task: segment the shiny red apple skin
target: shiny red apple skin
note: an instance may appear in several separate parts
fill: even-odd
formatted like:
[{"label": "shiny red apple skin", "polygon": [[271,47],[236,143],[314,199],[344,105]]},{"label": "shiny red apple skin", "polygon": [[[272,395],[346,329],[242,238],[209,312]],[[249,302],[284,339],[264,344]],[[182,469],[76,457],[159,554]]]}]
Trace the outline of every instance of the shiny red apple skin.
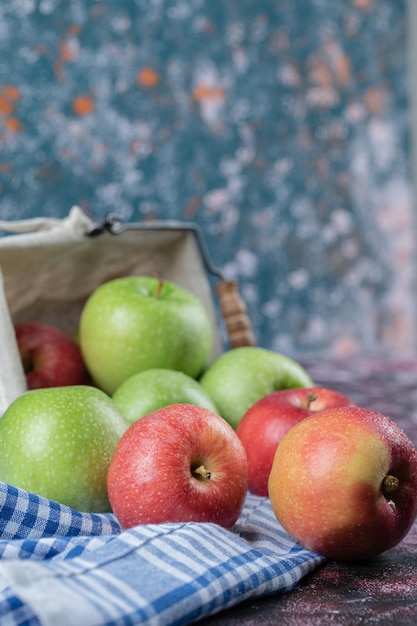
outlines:
[{"label": "shiny red apple skin", "polygon": [[238,425],[236,431],[244,446],[247,454],[249,471],[249,490],[256,495],[268,496],[268,480],[277,446],[290,428],[308,416],[323,409],[341,406],[354,406],[353,400],[334,390],[322,387],[311,387],[280,390],[266,395],[249,408]]},{"label": "shiny red apple skin", "polygon": [[[247,461],[244,449],[234,430],[222,417],[205,408],[187,404],[172,404],[144,416],[130,426],[121,438],[111,461],[107,479],[107,488],[112,509],[122,526],[127,528],[140,524],[171,522],[212,522],[227,528],[233,526],[241,512],[247,492]],[[203,466],[210,474],[205,479],[203,470],[194,471]]]},{"label": "shiny red apple skin", "polygon": [[[417,453],[414,445],[404,431],[391,419],[378,412],[359,407],[345,407],[326,410],[306,418],[287,433],[277,448],[269,480],[269,494],[276,517],[291,536],[308,548],[328,558],[344,561],[370,559],[394,547],[406,536],[416,518],[417,510]],[[386,485],[394,480],[399,482],[390,492]]]},{"label": "shiny red apple skin", "polygon": [[79,346],[72,338],[60,329],[52,325],[37,321],[20,322],[14,326],[17,344],[25,373],[27,388],[32,389],[85,384],[89,384],[91,380],[83,360]]}]

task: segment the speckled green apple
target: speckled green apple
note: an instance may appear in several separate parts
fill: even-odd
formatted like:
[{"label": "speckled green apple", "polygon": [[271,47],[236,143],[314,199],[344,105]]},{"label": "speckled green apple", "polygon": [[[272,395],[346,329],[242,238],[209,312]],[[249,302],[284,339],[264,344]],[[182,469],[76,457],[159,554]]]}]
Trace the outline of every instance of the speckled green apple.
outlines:
[{"label": "speckled green apple", "polygon": [[148,369],[163,368],[181,371],[196,379],[205,366],[211,354],[213,338],[211,322],[202,301],[189,291],[174,283],[145,276],[128,276],[111,280],[101,285],[90,295],[81,313],[79,332],[79,337],[82,353],[88,369],[96,384],[110,395],[130,376]]},{"label": "speckled green apple", "polygon": [[244,413],[257,401],[264,396],[277,390],[313,386],[313,382],[307,371],[296,361],[282,354],[263,348],[255,346],[244,346],[225,352],[213,362],[201,378],[200,382],[214,402],[223,418],[236,428]]},{"label": "speckled green apple", "polygon": [[132,376],[122,383],[113,395],[113,399],[130,424],[147,414],[165,406],[180,403],[191,404],[203,407],[217,413],[217,409],[208,394],[199,382],[182,372],[160,368],[156,368],[143,371]]},{"label": "speckled green apple", "polygon": [[110,511],[106,482],[108,468],[118,441],[127,428],[128,423],[113,401],[102,391],[92,386],[78,385],[30,390],[18,397],[7,409],[0,420],[0,480],[43,496],[82,511],[95,512]]}]

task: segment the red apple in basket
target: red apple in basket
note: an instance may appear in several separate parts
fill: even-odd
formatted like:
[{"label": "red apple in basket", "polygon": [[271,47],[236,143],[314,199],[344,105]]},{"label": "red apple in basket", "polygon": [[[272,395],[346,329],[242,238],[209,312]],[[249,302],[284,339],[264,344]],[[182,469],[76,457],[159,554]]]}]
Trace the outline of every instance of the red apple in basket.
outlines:
[{"label": "red apple in basket", "polygon": [[17,344],[25,373],[27,388],[30,389],[87,384],[91,381],[83,360],[79,346],[69,335],[52,325],[36,321],[15,324],[15,331]]},{"label": "red apple in basket", "polygon": [[279,521],[291,536],[308,548],[330,558],[340,560],[354,560],[371,558],[393,547],[401,541],[408,532],[417,514],[417,452],[412,442],[396,423],[379,412],[359,407],[340,407],[322,411],[308,417],[291,428],[277,447],[269,479],[269,493],[273,509]]},{"label": "red apple in basket", "polygon": [[235,523],[242,510],[247,490],[247,461],[245,451],[236,433],[225,420],[208,409],[189,404],[174,404],[156,410],[133,423],[120,439],[111,461],[107,478],[108,495],[113,510],[123,527],[127,528],[139,524],[170,522],[212,522],[228,528]]},{"label": "red apple in basket", "polygon": [[290,428],[308,416],[318,411],[339,406],[351,406],[355,403],[344,395],[331,389],[319,387],[280,390],[266,395],[249,408],[242,418],[237,427],[236,431],[244,446],[247,454],[249,470],[249,490],[256,495],[268,496],[268,479],[276,449],[280,441]]}]

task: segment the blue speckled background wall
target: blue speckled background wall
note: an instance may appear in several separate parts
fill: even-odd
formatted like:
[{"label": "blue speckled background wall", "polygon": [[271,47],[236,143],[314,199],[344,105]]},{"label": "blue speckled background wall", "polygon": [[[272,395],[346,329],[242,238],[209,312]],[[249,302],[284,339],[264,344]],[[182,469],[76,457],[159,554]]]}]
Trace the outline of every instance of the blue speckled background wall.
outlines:
[{"label": "blue speckled background wall", "polygon": [[3,0],[0,4],[0,218],[13,219],[40,215],[64,217],[75,203],[98,221],[110,210],[130,221],[171,218],[193,221],[202,226],[213,261],[240,282],[259,344],[296,355],[311,353],[343,354],[361,351],[413,352],[416,334],[414,201],[410,159],[409,71],[407,53],[407,6],[405,0],[256,0],[121,0],[117,1]]}]

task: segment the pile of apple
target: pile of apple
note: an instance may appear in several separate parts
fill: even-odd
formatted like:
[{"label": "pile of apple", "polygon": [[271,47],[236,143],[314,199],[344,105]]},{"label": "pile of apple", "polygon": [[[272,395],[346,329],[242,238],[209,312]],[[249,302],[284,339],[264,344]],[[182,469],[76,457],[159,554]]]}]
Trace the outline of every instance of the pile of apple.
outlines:
[{"label": "pile of apple", "polygon": [[131,276],[110,280],[97,288],[88,298],[81,313],[76,340],[52,326],[35,321],[16,324],[16,337],[29,388],[9,406],[0,419],[0,479],[80,510],[98,512],[113,511],[124,528],[144,523],[207,521],[231,528],[239,517],[248,491],[269,498],[278,521],[289,534],[308,548],[330,558],[345,560],[370,558],[391,548],[404,539],[417,515],[417,452],[412,442],[394,421],[378,412],[356,406],[349,398],[329,388],[317,387],[303,367],[291,358],[263,348],[251,346],[228,350],[210,364],[213,341],[211,321],[201,301],[180,285],[150,277]]}]

